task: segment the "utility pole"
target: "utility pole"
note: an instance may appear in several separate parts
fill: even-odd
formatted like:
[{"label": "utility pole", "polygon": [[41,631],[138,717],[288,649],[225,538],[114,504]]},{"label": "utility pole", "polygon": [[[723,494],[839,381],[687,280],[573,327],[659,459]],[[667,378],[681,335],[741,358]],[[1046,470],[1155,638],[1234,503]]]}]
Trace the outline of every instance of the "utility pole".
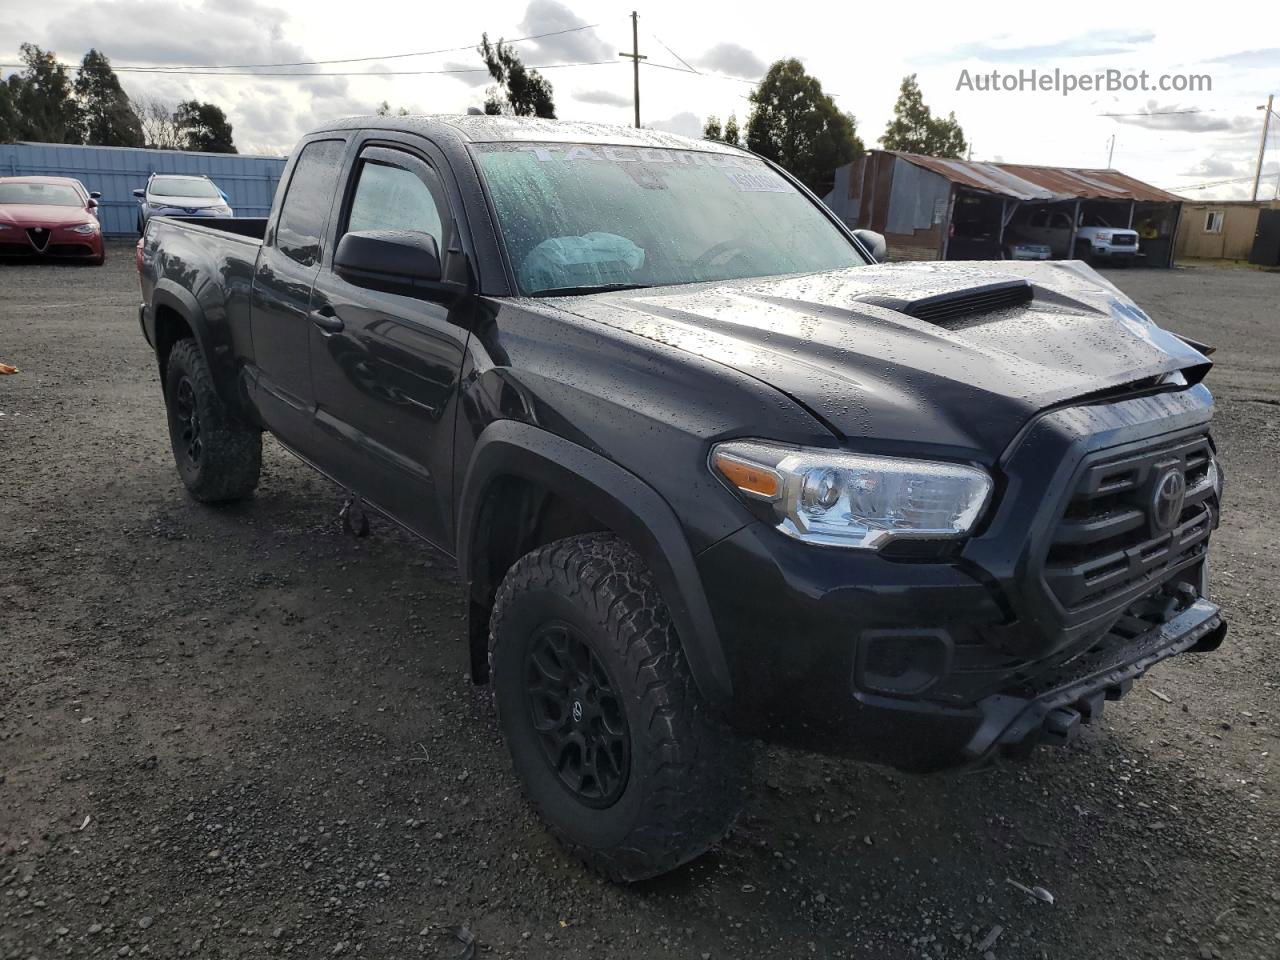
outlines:
[{"label": "utility pole", "polygon": [[639,129],[641,125],[640,114],[640,61],[648,58],[639,53],[638,46],[638,13],[633,11],[631,15],[633,30],[633,49],[630,53],[620,52],[619,56],[633,60],[634,86],[634,126]]},{"label": "utility pole", "polygon": [[1264,119],[1252,194],[1252,199],[1257,202],[1269,127],[1269,122],[1271,117],[1274,95],[1269,95],[1265,107],[1257,107],[1264,111]]},{"label": "utility pole", "polygon": [[1110,139],[1108,158],[1107,169],[1112,169],[1112,159],[1113,157],[1116,139],[1116,135],[1113,133]]}]

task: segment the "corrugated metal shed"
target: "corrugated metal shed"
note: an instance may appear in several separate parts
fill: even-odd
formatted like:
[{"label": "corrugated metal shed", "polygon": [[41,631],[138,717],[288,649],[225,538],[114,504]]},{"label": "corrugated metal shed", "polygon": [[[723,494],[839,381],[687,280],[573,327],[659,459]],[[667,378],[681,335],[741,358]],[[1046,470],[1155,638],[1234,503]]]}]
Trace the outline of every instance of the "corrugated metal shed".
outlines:
[{"label": "corrugated metal shed", "polygon": [[144,186],[150,173],[201,174],[211,177],[226,193],[237,215],[251,217],[268,215],[276,187],[286,162],[285,158],[162,150],[35,143],[0,144],[0,176],[44,175],[73,177],[83,182],[88,190],[102,192],[98,216],[107,235],[130,235],[136,232],[137,204],[131,190]]},{"label": "corrugated metal shed", "polygon": [[1022,200],[1058,201],[1079,199],[1126,200],[1182,203],[1182,198],[1114,170],[1068,168],[955,160],[890,151],[913,164],[930,170],[955,183],[974,189]]}]

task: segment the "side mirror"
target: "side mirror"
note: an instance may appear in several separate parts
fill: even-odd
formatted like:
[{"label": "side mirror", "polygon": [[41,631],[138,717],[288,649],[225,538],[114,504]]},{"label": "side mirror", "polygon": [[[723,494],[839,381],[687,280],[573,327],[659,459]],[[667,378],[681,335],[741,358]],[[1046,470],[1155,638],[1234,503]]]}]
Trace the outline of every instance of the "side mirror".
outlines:
[{"label": "side mirror", "polygon": [[865,229],[858,229],[853,231],[854,235],[868,251],[876,263],[884,263],[887,257],[887,244],[884,236],[877,232]]},{"label": "side mirror", "polygon": [[413,231],[387,230],[352,231],[344,235],[338,244],[333,263],[334,272],[347,281],[358,286],[411,295],[442,290],[442,268],[437,242],[430,234]]},{"label": "side mirror", "polygon": [[132,195],[136,198],[141,199],[145,198],[145,188],[137,188],[132,191]]},{"label": "side mirror", "polygon": [[98,200],[95,195],[91,195],[86,205],[89,210],[94,210],[98,208],[99,204]]}]

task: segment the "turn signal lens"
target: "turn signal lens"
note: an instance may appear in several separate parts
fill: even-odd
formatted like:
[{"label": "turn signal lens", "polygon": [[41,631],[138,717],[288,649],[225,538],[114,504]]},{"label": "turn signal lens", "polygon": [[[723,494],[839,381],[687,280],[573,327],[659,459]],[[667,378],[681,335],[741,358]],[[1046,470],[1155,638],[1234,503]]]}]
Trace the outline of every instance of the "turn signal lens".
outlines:
[{"label": "turn signal lens", "polygon": [[712,456],[713,464],[720,474],[741,492],[763,500],[775,500],[781,494],[782,482],[780,475],[770,468],[718,450]]}]

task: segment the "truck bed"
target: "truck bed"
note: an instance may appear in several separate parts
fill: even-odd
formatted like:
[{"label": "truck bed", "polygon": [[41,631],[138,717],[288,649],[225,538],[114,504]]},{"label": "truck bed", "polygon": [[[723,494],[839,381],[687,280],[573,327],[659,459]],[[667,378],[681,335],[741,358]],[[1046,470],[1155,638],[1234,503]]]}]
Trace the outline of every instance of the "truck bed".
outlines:
[{"label": "truck bed", "polygon": [[229,218],[209,217],[185,217],[167,216],[154,218],[158,221],[172,221],[218,233],[231,234],[261,243],[265,235],[268,218],[233,217]]}]

